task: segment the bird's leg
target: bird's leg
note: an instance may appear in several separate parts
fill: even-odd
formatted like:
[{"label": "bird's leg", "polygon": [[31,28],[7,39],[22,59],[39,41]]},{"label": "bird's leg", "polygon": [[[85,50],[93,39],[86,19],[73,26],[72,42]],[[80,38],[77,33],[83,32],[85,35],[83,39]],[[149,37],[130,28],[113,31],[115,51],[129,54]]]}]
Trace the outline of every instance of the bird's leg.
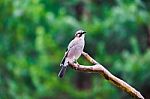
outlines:
[{"label": "bird's leg", "polygon": [[77,60],[75,58],[73,62],[76,64],[78,64]]},{"label": "bird's leg", "polygon": [[[76,59],[75,58],[73,62],[79,66],[79,65]],[[76,71],[77,69],[79,67],[76,67]]]}]

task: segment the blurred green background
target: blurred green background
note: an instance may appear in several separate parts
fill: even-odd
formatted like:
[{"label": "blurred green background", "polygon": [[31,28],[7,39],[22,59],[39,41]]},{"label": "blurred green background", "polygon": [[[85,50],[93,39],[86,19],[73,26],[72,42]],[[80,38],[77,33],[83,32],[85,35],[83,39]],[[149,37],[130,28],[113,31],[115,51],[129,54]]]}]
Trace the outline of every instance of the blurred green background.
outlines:
[{"label": "blurred green background", "polygon": [[[74,37],[74,33],[79,29],[83,29],[87,32],[86,37],[86,41],[85,52],[89,53],[95,59],[107,68],[114,75],[122,79],[135,88],[147,99],[150,99],[150,0],[0,0],[0,99],[131,99],[131,96],[111,84],[101,76],[97,74],[91,74],[78,72],[70,68],[69,67],[64,78],[62,80],[56,76],[60,69],[59,64],[64,54],[66,48],[71,39]],[[89,64],[82,56],[78,63],[85,64]]]}]

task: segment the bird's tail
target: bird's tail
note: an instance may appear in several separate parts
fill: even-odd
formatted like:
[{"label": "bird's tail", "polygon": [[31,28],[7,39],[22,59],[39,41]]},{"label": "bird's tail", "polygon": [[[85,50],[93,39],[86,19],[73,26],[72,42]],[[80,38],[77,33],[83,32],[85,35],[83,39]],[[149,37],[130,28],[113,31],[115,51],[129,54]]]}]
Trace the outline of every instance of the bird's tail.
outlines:
[{"label": "bird's tail", "polygon": [[67,68],[67,65],[66,67],[62,66],[61,65],[61,69],[58,74],[58,77],[62,78],[64,75]]}]

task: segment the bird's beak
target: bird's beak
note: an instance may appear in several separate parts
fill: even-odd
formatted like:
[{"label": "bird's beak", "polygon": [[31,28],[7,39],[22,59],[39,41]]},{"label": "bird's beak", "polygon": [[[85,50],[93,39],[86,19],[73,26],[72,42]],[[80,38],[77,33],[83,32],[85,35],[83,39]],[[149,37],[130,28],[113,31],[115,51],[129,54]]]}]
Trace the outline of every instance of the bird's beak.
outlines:
[{"label": "bird's beak", "polygon": [[85,34],[86,32],[85,31],[81,34]]}]

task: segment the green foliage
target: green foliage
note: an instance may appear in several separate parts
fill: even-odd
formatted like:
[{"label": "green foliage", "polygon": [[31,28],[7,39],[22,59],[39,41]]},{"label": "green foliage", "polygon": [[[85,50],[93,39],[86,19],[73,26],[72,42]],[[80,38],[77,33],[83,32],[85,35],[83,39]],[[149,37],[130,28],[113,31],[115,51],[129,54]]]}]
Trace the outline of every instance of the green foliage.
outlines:
[{"label": "green foliage", "polygon": [[[90,76],[86,74],[82,77],[80,73],[74,71],[69,68],[64,79],[58,79],[57,74],[60,68],[59,64],[62,58],[68,43],[74,35],[75,30],[81,29],[87,30],[85,51],[89,53],[98,61],[108,68],[112,73],[139,89],[144,96],[149,97],[146,93],[147,86],[150,86],[150,83],[146,83],[150,78],[150,60],[149,62],[150,51],[147,46],[146,38],[148,39],[146,27],[149,27],[150,18],[149,7],[146,0],[143,1],[139,0],[116,0],[112,1],[90,0],[85,0],[81,2],[78,0],[71,0],[69,1],[63,0],[0,0],[0,11],[1,9],[0,18],[0,99],[66,99],[117,99],[129,97],[126,93],[123,93],[101,77],[101,76],[92,74]],[[81,64],[86,62],[82,59],[80,59]],[[80,5],[80,9],[76,8]]]}]

